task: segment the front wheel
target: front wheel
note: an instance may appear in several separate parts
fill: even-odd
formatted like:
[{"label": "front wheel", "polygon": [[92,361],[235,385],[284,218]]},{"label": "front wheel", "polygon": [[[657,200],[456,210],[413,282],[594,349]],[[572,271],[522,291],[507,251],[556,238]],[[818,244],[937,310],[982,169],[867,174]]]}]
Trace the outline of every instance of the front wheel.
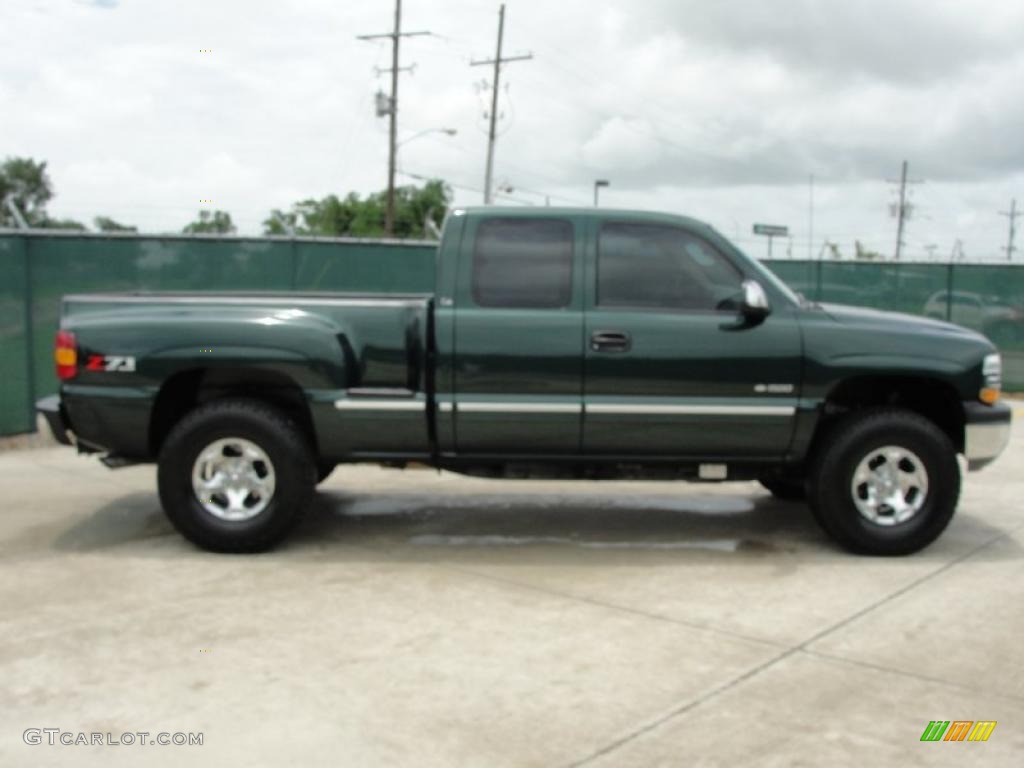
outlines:
[{"label": "front wheel", "polygon": [[266,550],[279,543],[298,522],[310,498],[317,474],[309,446],[299,428],[281,413],[258,401],[232,399],[210,403],[189,413],[172,430],[159,453],[158,486],[162,507],[177,531],[203,549],[221,552],[253,552]]},{"label": "front wheel", "polygon": [[817,520],[834,539],[850,551],[878,555],[901,555],[918,551],[934,541],[949,524],[957,505],[960,488],[960,472],[954,447],[948,436],[930,421],[914,413],[898,409],[876,409],[853,414],[830,430],[809,478],[809,500]]}]

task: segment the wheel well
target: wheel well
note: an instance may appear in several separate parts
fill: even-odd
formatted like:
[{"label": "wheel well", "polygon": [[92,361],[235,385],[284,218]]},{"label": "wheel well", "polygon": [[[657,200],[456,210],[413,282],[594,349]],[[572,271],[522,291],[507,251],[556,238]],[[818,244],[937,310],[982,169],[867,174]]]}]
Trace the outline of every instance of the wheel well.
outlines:
[{"label": "wheel well", "polygon": [[271,405],[294,420],[306,436],[312,449],[317,452],[316,435],[311,414],[300,386],[286,375],[260,369],[233,368],[229,370],[209,369],[194,369],[178,372],[165,381],[155,399],[150,419],[149,444],[151,455],[156,457],[171,429],[191,410],[212,401],[232,397],[243,397],[260,400]]},{"label": "wheel well", "polygon": [[880,406],[899,407],[916,413],[930,420],[948,436],[958,452],[964,451],[965,417],[962,402],[955,389],[942,381],[921,377],[858,377],[844,381],[835,387],[826,399],[824,422],[828,422],[841,415],[857,409]]}]

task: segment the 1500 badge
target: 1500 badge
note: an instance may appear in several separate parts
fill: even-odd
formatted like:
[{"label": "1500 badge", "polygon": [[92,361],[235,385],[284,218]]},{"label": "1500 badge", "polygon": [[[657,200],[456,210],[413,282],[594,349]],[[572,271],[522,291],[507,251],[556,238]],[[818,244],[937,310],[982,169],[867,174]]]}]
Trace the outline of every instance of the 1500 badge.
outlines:
[{"label": "1500 badge", "polygon": [[98,355],[89,355],[87,362],[86,369],[90,371],[125,372],[134,372],[136,369],[136,359],[132,356]]}]

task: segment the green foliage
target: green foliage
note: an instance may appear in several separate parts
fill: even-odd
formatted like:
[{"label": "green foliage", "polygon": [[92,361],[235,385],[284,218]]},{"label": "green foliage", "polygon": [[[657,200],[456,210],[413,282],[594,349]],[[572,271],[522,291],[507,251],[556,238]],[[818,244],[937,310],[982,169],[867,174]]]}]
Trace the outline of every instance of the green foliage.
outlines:
[{"label": "green foliage", "polygon": [[17,221],[3,202],[9,196],[20,211],[28,224],[33,227],[42,227],[47,219],[46,206],[53,196],[51,181],[46,170],[46,162],[37,162],[30,158],[8,157],[0,166],[0,226],[17,227]]},{"label": "green foliage", "polygon": [[58,229],[86,231],[85,225],[70,219],[56,219],[49,216],[45,207],[53,196],[52,184],[46,169],[46,162],[37,162],[31,158],[7,157],[0,166],[0,227],[18,227],[18,222],[5,203],[8,196],[21,213],[27,224],[33,228]]},{"label": "green foliage", "polygon": [[68,230],[81,231],[87,231],[87,227],[80,222],[70,219],[55,219],[47,217],[36,226],[46,229]]},{"label": "green foliage", "polygon": [[237,231],[229,213],[221,210],[210,211],[203,210],[198,213],[198,219],[184,227],[182,231],[186,234],[201,234],[205,233],[224,234],[232,234]]},{"label": "green foliage", "polygon": [[[289,211],[273,210],[268,218],[263,222],[264,234],[275,235],[346,236],[375,238],[385,236],[386,191],[369,195],[364,199],[354,192],[341,199],[332,194],[319,200],[307,199],[295,203]],[[394,236],[400,238],[415,238],[429,236],[426,225],[428,219],[439,226],[443,221],[452,198],[451,189],[440,180],[431,180],[421,188],[412,185],[395,188],[395,215]]]},{"label": "green foliage", "polygon": [[108,217],[102,216],[96,216],[93,221],[97,230],[101,232],[137,232],[138,230],[136,226],[122,224]]}]

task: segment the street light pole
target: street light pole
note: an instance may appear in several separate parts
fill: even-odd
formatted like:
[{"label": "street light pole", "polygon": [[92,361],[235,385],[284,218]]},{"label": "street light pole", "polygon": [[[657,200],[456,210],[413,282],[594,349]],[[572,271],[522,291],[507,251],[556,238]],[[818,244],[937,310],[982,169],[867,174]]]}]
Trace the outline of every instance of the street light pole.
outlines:
[{"label": "street light pole", "polygon": [[594,207],[598,207],[599,203],[599,188],[606,187],[610,186],[610,181],[603,179],[599,179],[594,181]]},{"label": "street light pole", "polygon": [[458,133],[457,129],[451,128],[431,128],[419,132],[398,142],[396,146],[400,147],[414,140],[423,136],[435,133],[442,133],[450,136],[454,136]]}]

